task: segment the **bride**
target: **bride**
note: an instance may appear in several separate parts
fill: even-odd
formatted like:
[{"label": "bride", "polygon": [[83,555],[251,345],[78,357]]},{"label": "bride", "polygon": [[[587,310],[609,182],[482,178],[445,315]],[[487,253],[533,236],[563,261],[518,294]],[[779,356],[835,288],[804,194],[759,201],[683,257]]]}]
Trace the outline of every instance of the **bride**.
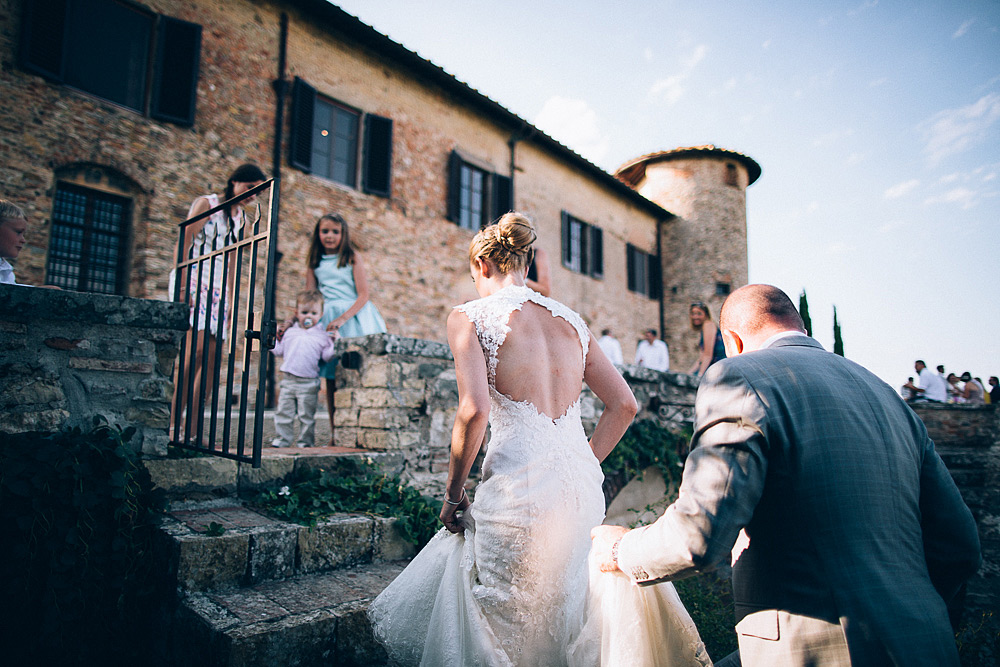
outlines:
[{"label": "bride", "polygon": [[[476,235],[470,246],[471,273],[481,298],[454,308],[446,326],[456,368],[459,402],[452,438],[449,473],[441,515],[443,528],[368,608],[376,636],[385,646],[393,664],[437,666],[596,665],[711,665],[694,625],[670,584],[638,589],[621,573],[601,573],[588,559],[591,528],[604,519],[601,462],[619,441],[638,409],[628,384],[602,352],[579,315],[562,304],[524,286],[535,235],[531,222],[521,214],[509,213]],[[579,398],[584,381],[606,406],[589,442],[581,423]],[[472,503],[464,484],[486,436],[488,420],[492,434],[483,465],[482,478]]]}]

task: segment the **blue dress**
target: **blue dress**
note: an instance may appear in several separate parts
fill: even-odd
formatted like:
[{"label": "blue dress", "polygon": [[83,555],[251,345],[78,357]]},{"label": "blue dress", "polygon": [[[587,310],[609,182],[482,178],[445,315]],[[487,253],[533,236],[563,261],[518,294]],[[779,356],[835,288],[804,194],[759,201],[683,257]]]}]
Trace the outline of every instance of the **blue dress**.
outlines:
[{"label": "blue dress", "polygon": [[[339,268],[339,254],[321,256],[319,265],[314,269],[318,289],[324,295],[324,313],[320,323],[323,328],[348,310],[357,300],[358,296],[353,274],[353,265],[349,264]],[[348,338],[387,332],[385,322],[374,304],[369,300],[356,315],[342,325],[339,330],[341,337]],[[321,368],[320,377],[333,378],[337,359],[335,358]]]}]

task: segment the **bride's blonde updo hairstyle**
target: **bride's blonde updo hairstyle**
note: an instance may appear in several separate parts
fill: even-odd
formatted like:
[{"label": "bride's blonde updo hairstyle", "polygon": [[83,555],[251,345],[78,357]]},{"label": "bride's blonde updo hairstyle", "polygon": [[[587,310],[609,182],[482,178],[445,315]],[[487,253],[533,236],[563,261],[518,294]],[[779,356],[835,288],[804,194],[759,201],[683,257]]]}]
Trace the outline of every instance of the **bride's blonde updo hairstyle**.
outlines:
[{"label": "bride's blonde updo hairstyle", "polygon": [[470,263],[479,258],[491,261],[503,274],[507,274],[526,271],[534,255],[533,244],[537,237],[532,222],[523,214],[516,212],[510,212],[505,214],[495,223],[480,230],[473,239],[470,245],[469,255]]}]

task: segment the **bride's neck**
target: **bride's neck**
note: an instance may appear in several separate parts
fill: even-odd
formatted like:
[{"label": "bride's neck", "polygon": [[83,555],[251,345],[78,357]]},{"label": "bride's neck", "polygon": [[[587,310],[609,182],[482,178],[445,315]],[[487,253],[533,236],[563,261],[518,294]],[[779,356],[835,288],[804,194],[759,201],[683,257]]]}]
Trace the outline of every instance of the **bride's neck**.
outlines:
[{"label": "bride's neck", "polygon": [[512,285],[521,286],[525,286],[525,281],[523,276],[512,274],[499,274],[499,273],[486,278],[481,278],[479,282],[481,287],[480,293],[482,297],[489,296],[500,290]]}]

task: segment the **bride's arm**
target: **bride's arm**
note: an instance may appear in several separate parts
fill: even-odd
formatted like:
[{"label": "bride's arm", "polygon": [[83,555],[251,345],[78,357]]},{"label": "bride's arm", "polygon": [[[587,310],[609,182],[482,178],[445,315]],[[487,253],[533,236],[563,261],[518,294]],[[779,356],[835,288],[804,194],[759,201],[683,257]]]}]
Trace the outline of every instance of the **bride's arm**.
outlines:
[{"label": "bride's arm", "polygon": [[456,512],[465,508],[470,504],[464,492],[464,484],[485,437],[490,407],[486,360],[476,334],[474,326],[465,314],[459,311],[452,311],[447,326],[449,344],[454,357],[459,397],[459,403],[452,434],[450,463],[445,497],[440,518],[450,532],[460,532],[462,528],[456,517]]},{"label": "bride's arm", "polygon": [[591,447],[599,461],[603,461],[617,444],[628,427],[638,410],[636,400],[629,386],[601,349],[591,332],[589,349],[584,374],[584,381],[606,406],[591,437]]}]

